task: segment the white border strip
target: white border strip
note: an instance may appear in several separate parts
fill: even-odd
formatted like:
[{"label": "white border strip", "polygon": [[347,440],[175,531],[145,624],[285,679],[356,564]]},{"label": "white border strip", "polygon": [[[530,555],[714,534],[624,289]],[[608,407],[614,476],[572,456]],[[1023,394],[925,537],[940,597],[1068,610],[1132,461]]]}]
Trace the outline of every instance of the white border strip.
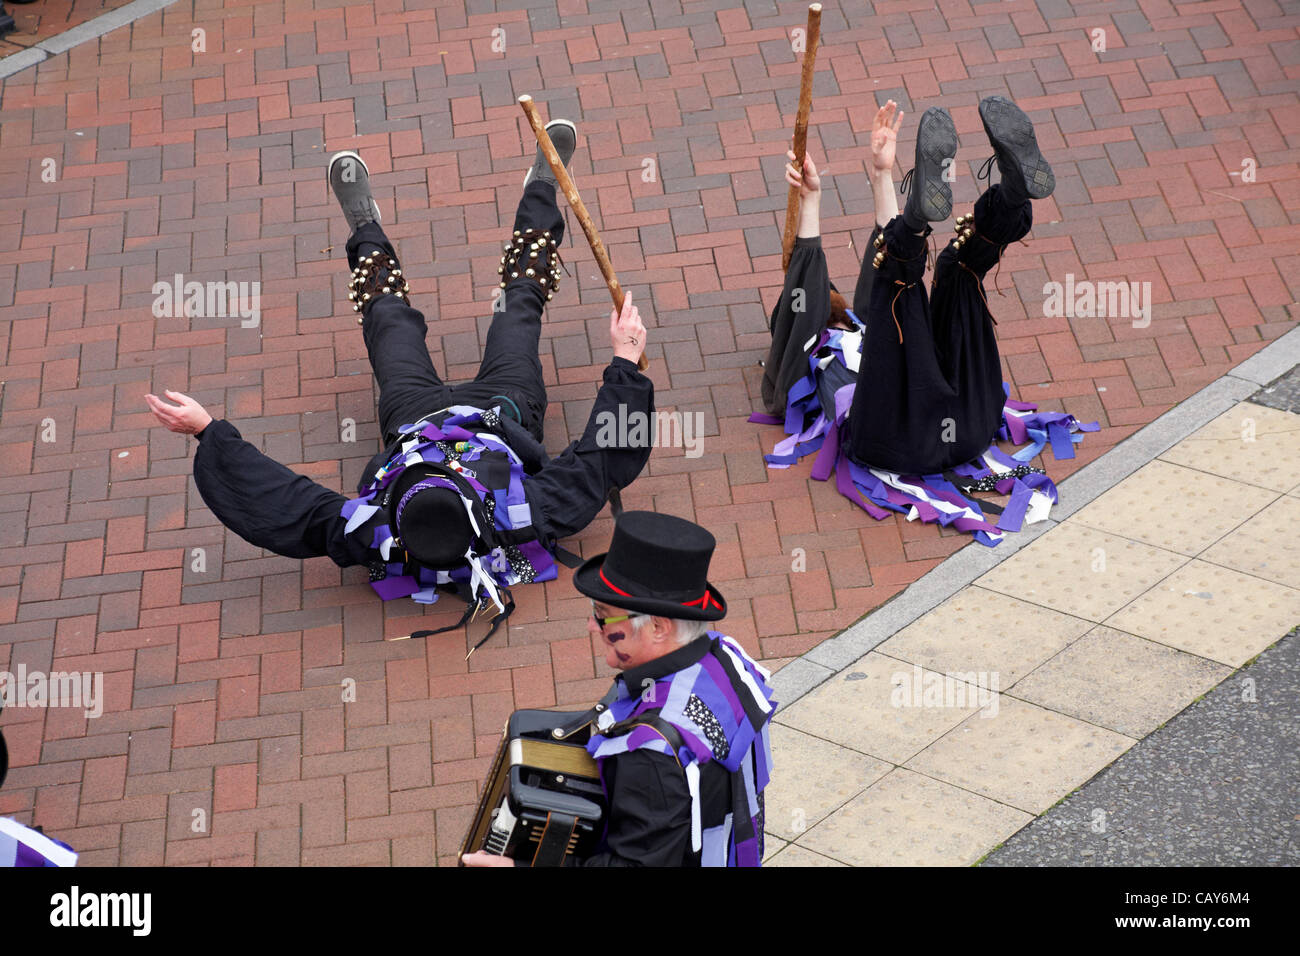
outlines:
[{"label": "white border strip", "polygon": [[0,59],[0,78],[8,77],[40,63],[49,57],[64,53],[81,44],[100,37],[120,27],[172,5],[177,0],[134,0],[119,8],[102,14],[74,27],[41,41],[33,46]]}]

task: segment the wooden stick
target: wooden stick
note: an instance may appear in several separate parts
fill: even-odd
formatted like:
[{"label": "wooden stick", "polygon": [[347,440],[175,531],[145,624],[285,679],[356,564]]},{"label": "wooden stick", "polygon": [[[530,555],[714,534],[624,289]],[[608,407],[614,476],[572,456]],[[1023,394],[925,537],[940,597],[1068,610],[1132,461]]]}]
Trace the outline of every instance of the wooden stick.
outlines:
[{"label": "wooden stick", "polygon": [[[802,68],[800,96],[796,118],[792,150],[795,154],[794,167],[801,172],[806,154],[806,136],[811,103],[816,54],[819,42],[821,3],[813,3],[808,8],[807,31],[807,41]],[[798,188],[791,186],[788,193],[786,219],[783,240],[783,252],[782,265],[783,273],[788,267],[796,235],[800,200]]]},{"label": "wooden stick", "polygon": [[[528,118],[539,144],[559,184],[585,233],[598,265],[604,277],[610,292],[615,310],[621,311],[625,296],[609,258],[608,254],[575,186],[544,127],[531,96],[524,93],[518,100]],[[644,371],[648,366],[648,360],[643,352],[638,361],[638,367]]]}]

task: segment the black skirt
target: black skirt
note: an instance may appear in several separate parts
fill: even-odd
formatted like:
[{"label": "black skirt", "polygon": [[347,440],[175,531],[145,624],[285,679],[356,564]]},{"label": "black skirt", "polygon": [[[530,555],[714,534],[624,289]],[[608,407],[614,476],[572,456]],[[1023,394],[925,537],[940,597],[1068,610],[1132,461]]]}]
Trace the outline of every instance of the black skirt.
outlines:
[{"label": "black skirt", "polygon": [[[979,457],[992,443],[1000,425],[1005,396],[993,319],[982,291],[982,278],[997,262],[1005,246],[1027,234],[1033,219],[1029,202],[1009,208],[998,200],[996,185],[982,195],[975,207],[975,232],[959,251],[949,241],[937,258],[931,295],[923,286],[929,236],[910,233],[899,216],[874,231],[856,287],[853,308],[866,325],[859,377],[848,422],[847,451],[858,463],[904,474],[934,474]],[[879,269],[873,265],[876,235],[884,235],[885,259]]]}]

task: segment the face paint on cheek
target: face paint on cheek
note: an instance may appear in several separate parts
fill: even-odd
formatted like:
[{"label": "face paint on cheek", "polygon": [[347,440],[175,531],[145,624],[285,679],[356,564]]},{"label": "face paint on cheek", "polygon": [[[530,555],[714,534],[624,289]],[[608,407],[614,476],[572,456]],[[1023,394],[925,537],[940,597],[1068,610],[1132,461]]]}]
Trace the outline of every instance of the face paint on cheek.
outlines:
[{"label": "face paint on cheek", "polygon": [[617,659],[621,662],[625,663],[631,659],[631,655],[625,654],[612,646],[614,644],[625,639],[625,634],[621,631],[605,635],[605,639],[611,644],[611,650],[613,649]]}]

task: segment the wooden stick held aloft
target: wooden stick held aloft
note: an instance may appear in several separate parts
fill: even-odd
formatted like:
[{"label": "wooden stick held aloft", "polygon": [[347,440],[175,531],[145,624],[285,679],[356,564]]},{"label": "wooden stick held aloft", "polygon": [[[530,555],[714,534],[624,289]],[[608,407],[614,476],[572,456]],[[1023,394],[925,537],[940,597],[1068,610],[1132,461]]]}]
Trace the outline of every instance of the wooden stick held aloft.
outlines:
[{"label": "wooden stick held aloft", "polygon": [[[802,66],[800,95],[794,133],[792,150],[796,156],[794,167],[802,173],[806,150],[806,136],[811,103],[816,54],[819,42],[821,3],[812,3],[808,9],[806,49]],[[788,268],[796,235],[799,209],[799,188],[791,186],[788,193],[786,219],[783,240],[782,272]]]},{"label": "wooden stick held aloft", "polygon": [[[607,284],[616,310],[622,309],[625,296],[598,232],[575,186],[544,127],[531,96],[526,94],[519,97],[519,102],[529,121],[544,155],[548,161],[560,187],[586,235],[594,256]],[[643,352],[638,361],[638,367],[644,371],[648,366],[648,361]]]}]

